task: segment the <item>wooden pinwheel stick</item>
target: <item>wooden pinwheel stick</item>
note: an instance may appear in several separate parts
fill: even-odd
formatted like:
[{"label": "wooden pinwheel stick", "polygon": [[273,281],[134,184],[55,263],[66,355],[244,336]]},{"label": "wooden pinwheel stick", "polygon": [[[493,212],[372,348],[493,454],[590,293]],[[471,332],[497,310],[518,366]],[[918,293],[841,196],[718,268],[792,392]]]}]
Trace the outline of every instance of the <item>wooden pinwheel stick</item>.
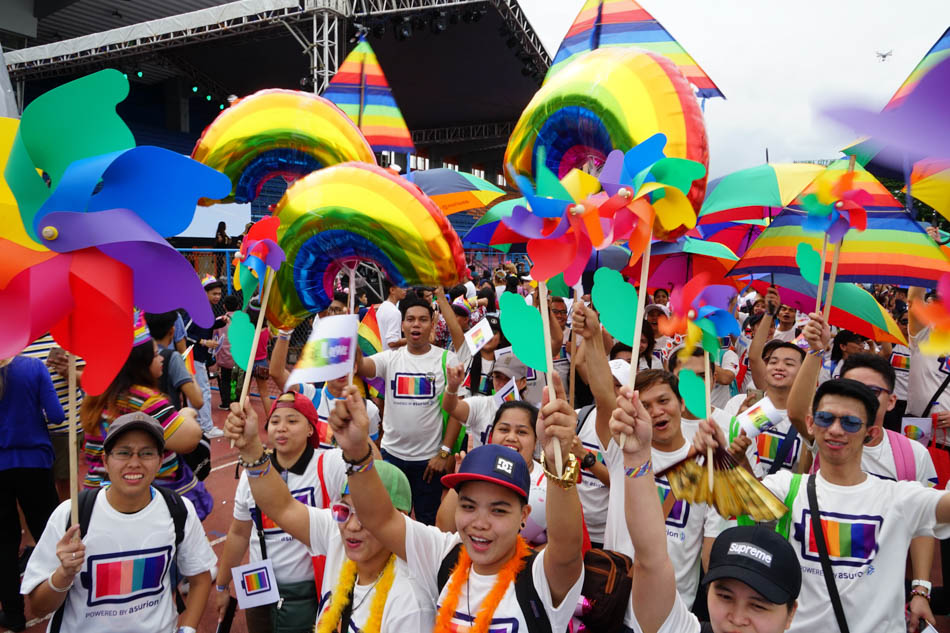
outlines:
[{"label": "wooden pinwheel stick", "polygon": [[[711,397],[712,367],[709,352],[704,350],[705,414],[705,419],[712,420],[711,411]],[[712,492],[714,487],[713,452],[712,447],[707,447],[706,461],[707,465],[709,491]]]},{"label": "wooden pinwheel stick", "polygon": [[819,273],[819,278],[816,297],[816,303],[815,312],[818,313],[821,311],[822,303],[822,298],[824,282],[824,272],[827,258],[828,244],[828,234],[825,232],[823,243]]},{"label": "wooden pinwheel stick", "polygon": [[[267,267],[265,274],[264,288],[261,297],[260,308],[254,334],[251,345],[244,378],[240,402],[240,409],[243,411],[245,404],[249,397],[250,382],[253,375],[254,362],[261,333],[267,303],[275,272]],[[262,393],[260,395],[265,414],[267,410],[267,406],[265,400],[266,394]],[[233,440],[230,443],[231,448],[235,447]]]},{"label": "wooden pinwheel stick", "polygon": [[77,390],[77,380],[76,357],[71,353],[67,353],[66,358],[68,369],[68,427],[69,431],[68,438],[69,464],[70,480],[69,479],[71,505],[70,509],[71,525],[79,524],[78,501],[78,443],[77,439],[79,418],[78,413],[78,406],[76,394]]},{"label": "wooden pinwheel stick", "polygon": [[[636,310],[634,317],[634,332],[632,344],[630,371],[628,384],[632,390],[634,388],[639,362],[640,341],[644,319],[644,312],[651,253],[651,241],[648,240],[643,254],[641,258],[641,267],[640,282]],[[626,434],[622,434],[617,438],[619,446],[623,450],[626,438]]]},{"label": "wooden pinwheel stick", "polygon": [[[356,314],[355,307],[355,283],[356,271],[359,261],[354,259],[344,262],[344,267],[349,273],[348,300],[348,310],[347,314]],[[352,386],[354,377],[353,368],[352,363],[348,373],[348,384]]]},{"label": "wooden pinwheel stick", "polygon": [[[572,328],[570,339],[570,358],[569,381],[569,403],[572,409],[575,408],[575,397],[576,363],[577,347],[576,335]],[[580,301],[579,297],[575,297],[575,300]]]},{"label": "wooden pinwheel stick", "polygon": [[828,283],[827,294],[823,314],[824,323],[827,323],[829,318],[832,305],[834,290],[838,269],[840,252],[843,245],[843,240],[834,246],[834,252],[832,260],[831,270]]},{"label": "wooden pinwheel stick", "polygon": [[[548,303],[548,290],[546,281],[539,281],[539,289],[540,309],[542,320],[543,337],[546,363],[545,382],[548,388],[549,395],[549,399],[553,400],[555,396],[552,377],[553,373],[553,352],[551,346],[550,319]],[[555,443],[555,457],[556,475],[561,476],[563,472],[563,456],[561,452],[560,444],[556,439],[552,439]]]}]

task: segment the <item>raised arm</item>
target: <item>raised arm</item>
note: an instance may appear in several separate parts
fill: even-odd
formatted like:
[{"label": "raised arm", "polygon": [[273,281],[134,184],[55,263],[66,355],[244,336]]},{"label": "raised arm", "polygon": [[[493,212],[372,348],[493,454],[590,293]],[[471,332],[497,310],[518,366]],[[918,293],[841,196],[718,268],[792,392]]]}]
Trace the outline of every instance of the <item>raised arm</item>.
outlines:
[{"label": "raised arm", "polygon": [[265,451],[259,436],[257,414],[249,399],[245,401],[243,412],[238,403],[232,403],[224,428],[225,436],[232,441],[239,450],[241,459],[248,463],[261,463],[257,467],[247,469],[249,483],[253,497],[259,509],[275,522],[282,530],[309,547],[310,543],[310,521],[308,507],[293,498],[287,486],[275,468],[271,467],[269,459],[260,461]]},{"label": "raised arm", "polygon": [[625,520],[635,552],[633,569],[632,604],[640,629],[645,633],[655,633],[665,622],[674,605],[676,593],[675,571],[667,550],[665,522],[654,479],[651,460],[652,420],[640,401],[637,393],[623,386],[610,420],[610,431],[616,435],[623,434],[627,436],[624,446],[624,462],[626,473],[623,482],[625,489]]},{"label": "raised arm", "polygon": [[805,419],[810,412],[822,363],[822,355],[830,340],[830,330],[819,313],[812,313],[808,322],[802,332],[810,348],[791,388],[787,405],[789,419],[801,436],[809,441],[814,439],[808,432]]},{"label": "raised arm", "polygon": [[766,383],[766,366],[762,354],[769,337],[769,331],[781,306],[781,301],[777,292],[774,287],[770,287],[766,295],[766,310],[756,329],[748,351],[749,369],[752,373],[752,377],[756,387],[763,389]]},{"label": "raised arm", "polygon": [[615,401],[613,378],[609,365],[597,313],[591,308],[581,303],[574,311],[573,324],[574,330],[584,338],[585,360],[589,386],[597,406],[595,422],[597,434],[602,446],[606,448],[610,442],[609,420]]},{"label": "raised arm", "polygon": [[286,363],[288,349],[292,330],[279,330],[272,350],[269,365],[269,375],[279,387],[283,391],[291,373],[287,368]]},{"label": "raised arm", "polygon": [[460,365],[446,367],[447,387],[443,395],[442,408],[453,417],[464,422],[467,420],[470,412],[469,405],[462,399],[458,398],[458,391],[464,379],[464,368]]},{"label": "raised arm", "polygon": [[345,397],[337,400],[335,408],[331,412],[328,422],[333,431],[335,439],[343,452],[344,460],[352,466],[349,473],[350,495],[361,524],[389,550],[402,559],[406,559],[406,537],[405,518],[394,506],[376,470],[371,466],[370,443],[368,435],[368,419],[363,401],[355,387],[349,386],[344,389]]},{"label": "raised arm", "polygon": [[437,285],[434,291],[440,311],[445,321],[450,334],[453,345],[454,351],[458,352],[465,343],[464,338],[464,333],[459,323],[454,311],[449,303],[442,287]]},{"label": "raised arm", "polygon": [[[909,310],[908,315],[908,333],[910,337],[914,337],[922,330],[926,327],[915,315],[913,310]],[[908,290],[908,306],[912,307],[915,302],[923,303],[925,299],[925,290],[920,287],[910,287]]]},{"label": "raised arm", "polygon": [[[545,507],[548,541],[544,556],[544,569],[551,592],[553,605],[557,607],[577,581],[583,569],[583,522],[581,506],[576,487],[572,482],[567,489],[549,477]],[[559,443],[562,455],[567,456],[570,452],[575,433],[577,418],[576,413],[567,402],[563,386],[557,373],[551,374],[555,398],[550,398],[551,386],[546,387],[538,420],[539,435],[544,449],[545,464],[549,471],[555,467],[555,443]]]}]

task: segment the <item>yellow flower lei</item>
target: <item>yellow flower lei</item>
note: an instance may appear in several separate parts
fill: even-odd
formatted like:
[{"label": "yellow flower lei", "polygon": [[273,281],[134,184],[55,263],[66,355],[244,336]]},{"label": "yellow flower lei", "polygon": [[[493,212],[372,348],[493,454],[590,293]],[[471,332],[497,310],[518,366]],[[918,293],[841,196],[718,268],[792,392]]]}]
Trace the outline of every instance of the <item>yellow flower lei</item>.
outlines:
[{"label": "yellow flower lei", "polygon": [[[524,539],[518,535],[515,553],[499,572],[492,588],[483,601],[471,627],[466,633],[487,633],[496,609],[511,584],[525,565],[525,559],[532,553]],[[462,546],[457,563],[452,571],[447,587],[446,597],[438,612],[433,633],[452,633],[451,621],[459,603],[462,587],[468,579],[472,563],[465,547]]]},{"label": "yellow flower lei", "polygon": [[[330,606],[320,619],[317,625],[317,633],[333,633],[337,631],[343,611],[349,602],[357,577],[357,568],[356,563],[350,560],[345,560],[338,579],[338,583],[333,592]],[[370,607],[370,614],[361,633],[379,633],[386,601],[394,580],[395,572],[395,555],[391,555],[382,572],[375,591]]]}]

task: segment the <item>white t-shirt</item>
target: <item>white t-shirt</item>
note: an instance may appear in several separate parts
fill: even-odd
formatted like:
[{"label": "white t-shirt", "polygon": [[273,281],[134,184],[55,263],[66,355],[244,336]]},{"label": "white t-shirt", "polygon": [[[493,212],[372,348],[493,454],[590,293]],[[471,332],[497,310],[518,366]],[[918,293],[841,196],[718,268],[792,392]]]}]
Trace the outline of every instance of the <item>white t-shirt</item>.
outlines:
[{"label": "white t-shirt", "polygon": [[467,432],[470,437],[470,450],[489,443],[490,438],[493,428],[494,417],[500,405],[494,396],[479,395],[465,398],[464,402],[469,406],[469,414],[464,422]]},{"label": "white t-shirt", "polygon": [[[426,526],[406,517],[406,554],[412,576],[417,579],[427,599],[440,606],[445,596],[448,584],[439,592],[437,578],[442,561],[461,540],[457,533],[446,533],[433,526]],[[554,608],[550,588],[543,564],[545,551],[541,551],[535,559],[531,570],[534,584],[550,622],[552,631],[566,631],[579,599],[584,579],[583,569],[575,583],[558,606]],[[491,590],[497,575],[483,576],[471,569],[466,583],[460,590],[465,599],[460,599],[452,621],[453,630],[471,625],[484,599]],[[512,582],[495,610],[489,630],[495,633],[513,633],[526,631],[527,626],[515,593],[515,588]]]},{"label": "white t-shirt", "polygon": [[539,545],[547,542],[546,503],[547,479],[540,465],[532,459],[529,465],[530,471],[529,475],[531,483],[528,502],[531,507],[531,511],[525,523],[525,527],[521,530],[521,534],[530,544]]},{"label": "white t-shirt", "polygon": [[408,461],[428,460],[438,454],[442,439],[442,411],[439,397],[445,390],[446,380],[442,359],[446,354],[445,367],[457,365],[458,361],[454,353],[431,345],[429,351],[419,355],[411,354],[406,347],[384,351],[372,356],[375,366],[375,376],[384,379],[386,388],[383,421],[384,434],[381,448],[397,458]]},{"label": "white t-shirt", "polygon": [[[583,509],[585,522],[587,527],[590,540],[596,543],[603,543],[604,539],[609,499],[609,489],[589,470],[581,468],[581,479],[577,486],[577,490]],[[583,447],[594,454],[600,464],[605,464],[604,453],[606,452],[601,443],[596,430],[596,420],[597,410],[594,406],[581,428],[578,437]]]},{"label": "white t-shirt", "polygon": [[[920,331],[915,337],[911,337],[910,342],[911,355],[908,384],[909,388],[906,415],[911,416],[921,416],[934,394],[950,373],[950,356],[945,357],[942,363],[938,357],[926,355],[920,350],[920,344],[928,340],[931,329],[927,327]],[[931,409],[931,413],[942,410],[950,410],[950,385],[937,397],[937,404]]]},{"label": "white t-shirt", "polygon": [[[340,499],[346,475],[341,449],[337,448],[320,453],[311,452],[309,461],[304,461],[308,453],[282,474],[293,497],[305,505],[318,508],[322,507],[323,497],[318,470],[321,453],[323,457],[323,479],[327,487],[327,494],[331,502]],[[312,560],[305,545],[285,532],[264,514],[261,518],[268,558],[273,562],[275,575],[278,583],[289,583],[314,579]],[[254,521],[254,515],[260,512],[253,498],[245,470],[243,470],[235,494],[233,517],[240,521]],[[254,522],[251,532],[249,551],[249,562],[256,562],[262,560],[259,535]]]},{"label": "white t-shirt", "polygon": [[778,340],[786,342],[792,342],[796,337],[796,329],[794,326],[786,331],[780,330],[776,323],[776,328],[772,337],[771,340]]},{"label": "white t-shirt", "polygon": [[[864,445],[862,456],[862,470],[881,479],[898,480],[897,469],[890,440],[885,436],[877,446]],[[938,481],[932,459],[927,449],[918,442],[908,439],[907,441],[912,448],[916,469],[916,480],[925,487],[935,487]]]},{"label": "white t-shirt", "polygon": [[[755,448],[755,460],[752,464],[754,473],[760,478],[767,475],[776,456],[782,441],[792,425],[784,410],[778,410],[783,414],[783,418],[777,425],[762,432],[754,439],[753,444]],[[798,463],[803,444],[801,435],[796,433],[793,442],[792,446],[782,464],[780,469],[787,470],[793,470]]]},{"label": "white t-shirt", "polygon": [[[717,383],[712,386],[710,399],[713,406],[721,408],[725,407],[732,396],[730,384],[724,385]],[[716,364],[726,370],[737,374],[739,366],[739,358],[735,351],[730,349],[723,352],[720,361]]]},{"label": "white t-shirt", "polygon": [[[678,590],[687,605],[692,605],[698,589],[703,539],[707,537],[714,538],[728,526],[727,520],[720,516],[713,506],[702,504],[692,504],[677,499],[666,520],[667,548],[675,570]],[[634,557],[634,551],[625,520],[625,490],[623,485],[610,487],[604,547]],[[683,446],[676,451],[666,452],[652,449],[653,472],[659,472],[685,458],[692,447],[688,436]],[[625,476],[622,452],[616,442],[611,441],[607,449],[606,459],[611,481],[623,482]],[[664,477],[655,477],[661,499],[665,499],[670,492],[669,484]]]},{"label": "white t-shirt", "polygon": [[[674,603],[666,619],[656,632],[658,633],[698,633],[701,629],[699,621],[677,592],[675,595]],[[639,624],[635,619],[628,625],[635,633],[642,633],[642,629]],[[628,614],[632,614],[632,606],[628,605]]]},{"label": "white t-shirt", "polygon": [[895,384],[895,394],[899,400],[907,400],[909,383],[911,350],[908,346],[901,344],[894,344],[892,347],[892,352],[889,358],[890,363],[895,372],[896,379]]},{"label": "white t-shirt", "polygon": [[[838,486],[825,480],[819,471],[816,482],[817,499],[826,527],[828,548],[837,586],[850,630],[901,633],[905,632],[903,579],[910,539],[919,536],[950,537],[950,525],[936,523],[936,506],[944,492],[926,488],[915,482],[895,482],[868,476],[862,483],[852,486]],[[802,585],[796,614],[789,629],[791,633],[822,631],[834,626],[835,618],[813,538],[807,496],[807,478],[803,476],[798,493],[792,504],[792,522],[789,539],[799,558],[802,570]],[[782,500],[787,496],[792,478],[792,472],[781,471],[765,478],[762,483]]]},{"label": "white t-shirt", "polygon": [[[395,576],[385,603],[380,630],[397,632],[430,631],[436,617],[432,603],[424,598],[424,593],[416,584],[405,561],[397,558],[395,562]],[[328,608],[342,568],[347,559],[338,523],[334,520],[329,510],[310,507],[309,511],[310,519],[310,554],[315,556],[326,555],[326,561],[320,617]],[[348,633],[360,633],[370,615],[370,609],[374,596],[369,594],[373,589],[374,583],[364,585],[356,584],[353,589],[352,603],[354,607]]]},{"label": "white t-shirt", "polygon": [[[325,450],[334,448],[335,444],[332,440],[332,431],[328,425],[328,419],[337,398],[327,389],[325,385],[318,390],[312,383],[301,383],[301,393],[314,402],[317,412],[321,436],[325,440],[320,442],[320,448]],[[375,441],[378,437],[380,421],[379,409],[371,399],[365,397],[364,401],[369,419],[369,437]]]},{"label": "white t-shirt", "polygon": [[401,328],[402,316],[397,305],[387,300],[382,302],[377,308],[376,313],[377,322],[379,327],[382,347],[383,352],[389,350],[389,343],[397,341],[402,338],[402,332]]},{"label": "white t-shirt", "polygon": [[[86,549],[84,566],[67,595],[61,631],[119,632],[142,631],[165,633],[176,631],[178,618],[169,571],[174,558],[181,576],[193,576],[210,570],[218,562],[190,500],[182,498],[188,512],[184,537],[176,552],[174,524],[163,497],[154,489],[152,501],[140,511],[130,514],[120,513],[109,504],[104,490],[97,495],[84,544]],[[28,594],[47,579],[60,566],[55,547],[65,533],[71,504],[67,499],[54,510],[28,564],[22,580],[21,593]]]}]

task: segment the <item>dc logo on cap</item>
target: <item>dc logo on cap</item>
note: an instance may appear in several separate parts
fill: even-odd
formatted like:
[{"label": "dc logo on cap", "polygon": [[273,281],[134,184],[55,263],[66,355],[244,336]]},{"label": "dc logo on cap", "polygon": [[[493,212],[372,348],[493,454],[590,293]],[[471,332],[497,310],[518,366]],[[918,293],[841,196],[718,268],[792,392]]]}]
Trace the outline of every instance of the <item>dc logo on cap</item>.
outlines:
[{"label": "dc logo on cap", "polygon": [[502,473],[510,477],[513,476],[513,472],[514,462],[510,460],[506,459],[502,457],[497,457],[495,462],[494,471],[497,472]]}]

